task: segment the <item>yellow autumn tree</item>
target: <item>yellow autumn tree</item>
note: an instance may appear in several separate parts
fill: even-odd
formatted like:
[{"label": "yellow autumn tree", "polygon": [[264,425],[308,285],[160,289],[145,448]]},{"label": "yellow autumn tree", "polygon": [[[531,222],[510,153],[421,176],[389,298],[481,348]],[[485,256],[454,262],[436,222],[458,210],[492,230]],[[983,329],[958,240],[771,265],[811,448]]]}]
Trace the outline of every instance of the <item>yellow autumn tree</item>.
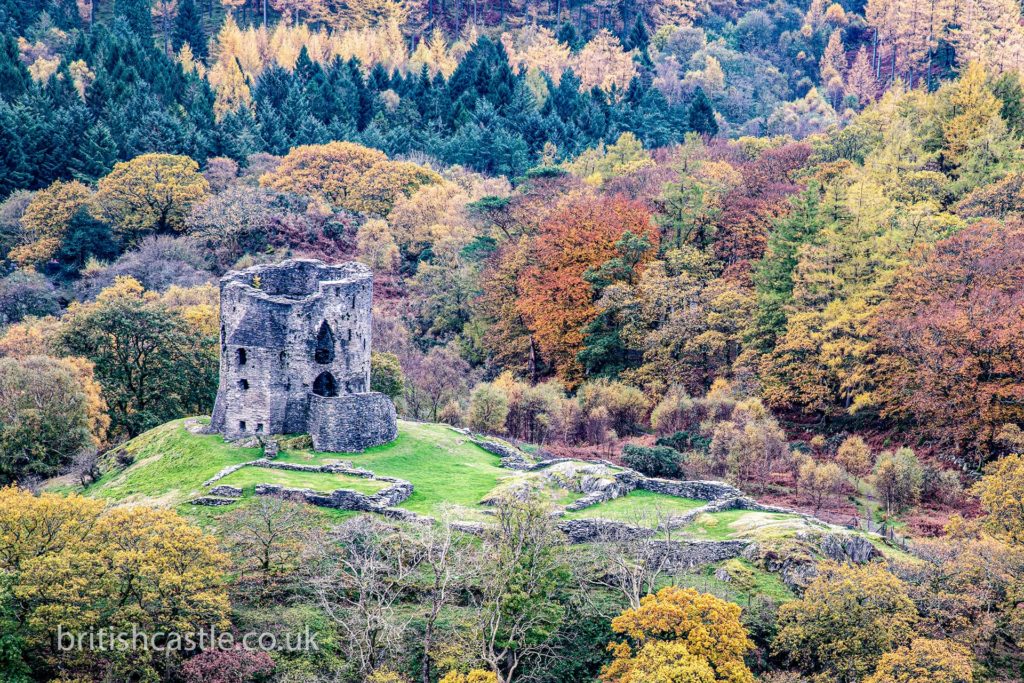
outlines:
[{"label": "yellow autumn tree", "polygon": [[644,168],[653,166],[654,162],[649,152],[645,150],[641,141],[630,131],[621,134],[614,144],[606,146],[601,141],[596,148],[585,151],[574,160],[566,165],[570,172],[591,184],[600,185],[615,178],[631,175]]},{"label": "yellow autumn tree", "polygon": [[397,162],[385,161],[376,164],[365,173],[358,176],[352,186],[348,208],[365,213],[386,216],[391,210],[400,196],[410,197],[420,187],[439,183],[443,180],[437,173],[411,162]]},{"label": "yellow autumn tree", "polygon": [[923,638],[915,638],[908,647],[902,647],[883,656],[874,674],[866,679],[865,683],[973,683],[972,659],[965,647],[949,641]]},{"label": "yellow autumn tree", "polygon": [[999,117],[1000,101],[990,90],[987,84],[987,73],[985,67],[979,62],[973,62],[967,68],[959,80],[946,86],[944,90],[948,98],[948,117],[943,124],[943,133],[946,151],[952,162],[958,163],[971,146],[973,141],[987,128],[990,123]]},{"label": "yellow autumn tree", "polygon": [[22,215],[20,223],[22,229],[21,244],[8,253],[8,258],[21,265],[25,265],[45,262],[54,256],[75,215],[90,202],[92,194],[88,187],[77,181],[56,181],[47,188],[36,193]]},{"label": "yellow autumn tree", "polygon": [[122,234],[133,237],[146,232],[179,232],[185,229],[185,219],[191,206],[209,196],[209,185],[198,169],[198,164],[187,156],[152,153],[139,156],[129,161],[116,163],[112,172],[99,181],[94,204],[96,216],[109,222]]},{"label": "yellow autumn tree", "polygon": [[573,61],[574,70],[580,78],[582,87],[588,90],[596,86],[608,92],[614,86],[619,94],[624,93],[637,70],[633,58],[636,51],[625,51],[618,38],[603,28],[586,44]]},{"label": "yellow autumn tree", "polygon": [[[15,487],[0,488],[0,570],[8,579],[17,612],[9,622],[18,626],[13,634],[35,658],[50,660],[53,665],[81,666],[90,653],[58,651],[53,642],[58,625],[67,633],[105,628],[117,631],[134,626],[145,633],[194,632],[212,627],[227,628],[229,604],[223,583],[229,560],[218,548],[216,540],[172,511],[137,506],[106,509],[104,503],[75,495],[65,496],[46,493],[37,496]],[[141,680],[157,680],[154,662],[165,653],[139,653],[131,665]]]},{"label": "yellow autumn tree", "polygon": [[668,587],[642,599],[639,608],[626,610],[612,621],[612,630],[627,639],[609,646],[615,659],[602,671],[601,680],[607,683],[673,683],[680,681],[699,683],[753,683],[754,678],[742,659],[754,646],[740,620],[740,607],[709,594],[704,594],[690,588]]},{"label": "yellow autumn tree", "polygon": [[334,207],[348,207],[352,199],[352,188],[362,175],[379,163],[388,161],[383,152],[350,142],[331,142],[323,145],[306,145],[293,148],[283,159],[276,169],[260,178],[261,186],[281,191],[297,193],[320,197]]},{"label": "yellow autumn tree", "polygon": [[987,465],[984,476],[972,487],[972,492],[979,498],[986,515],[984,523],[991,532],[1016,544],[1024,543],[1024,455],[1014,454],[1002,458]]},{"label": "yellow autumn tree", "polygon": [[261,177],[260,184],[265,187],[319,197],[334,207],[374,214],[386,215],[399,197],[411,195],[420,186],[441,182],[440,176],[430,170],[409,162],[390,162],[383,152],[350,142],[333,142],[322,145],[308,145],[294,148],[284,158],[276,170]]},{"label": "yellow autumn tree", "polygon": [[805,673],[841,681],[860,681],[874,670],[882,656],[909,643],[918,619],[917,610],[904,583],[878,563],[856,566],[826,562],[819,565],[819,575],[807,588],[802,599],[783,604],[779,610],[777,634],[773,643],[773,651]]},{"label": "yellow autumn tree", "polygon": [[457,671],[450,671],[444,677],[440,679],[440,683],[498,683],[497,677],[494,673],[478,669],[474,669],[464,674]]}]

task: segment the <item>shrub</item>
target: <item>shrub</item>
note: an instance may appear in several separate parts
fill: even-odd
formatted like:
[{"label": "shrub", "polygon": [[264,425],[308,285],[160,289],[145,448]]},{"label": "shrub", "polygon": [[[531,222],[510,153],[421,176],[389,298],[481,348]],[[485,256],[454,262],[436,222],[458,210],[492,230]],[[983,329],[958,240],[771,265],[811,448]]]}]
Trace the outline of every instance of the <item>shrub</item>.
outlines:
[{"label": "shrub", "polygon": [[665,446],[645,447],[633,444],[627,444],[623,450],[623,460],[626,465],[648,476],[659,477],[680,477],[682,472],[682,454],[675,449]]},{"label": "shrub", "polygon": [[508,398],[504,391],[490,383],[481,383],[472,392],[468,414],[469,426],[476,431],[488,433],[504,433],[506,429],[506,422],[509,412],[509,405]]},{"label": "shrub", "polygon": [[677,431],[671,435],[658,438],[655,445],[669,447],[681,452],[689,450],[699,451],[703,453],[708,451],[711,443],[711,438],[698,434],[685,431]]}]

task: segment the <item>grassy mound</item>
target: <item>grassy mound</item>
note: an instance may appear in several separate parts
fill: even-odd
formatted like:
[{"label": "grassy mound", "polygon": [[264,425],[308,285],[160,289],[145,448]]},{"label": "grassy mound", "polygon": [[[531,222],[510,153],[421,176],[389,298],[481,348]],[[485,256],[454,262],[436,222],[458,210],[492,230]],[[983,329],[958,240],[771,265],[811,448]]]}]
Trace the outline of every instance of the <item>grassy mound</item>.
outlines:
[{"label": "grassy mound", "polygon": [[[555,505],[565,505],[579,498],[559,477],[501,469],[499,457],[480,448],[466,436],[444,425],[400,421],[397,440],[359,453],[319,453],[308,449],[308,439],[282,437],[277,462],[317,465],[342,462],[383,475],[411,481],[415,492],[400,507],[435,517],[445,514],[458,519],[487,522],[489,507],[481,502],[499,492],[526,488],[539,493]],[[243,498],[234,505],[212,508],[189,505],[190,500],[208,493],[204,483],[226,467],[255,460],[263,456],[260,448],[241,448],[225,442],[220,436],[194,433],[194,428],[205,420],[193,418],[169,422],[130,441],[120,449],[119,461],[131,460],[130,466],[115,466],[84,494],[121,503],[142,503],[175,508],[201,522],[214,522],[221,513],[253,500],[255,485],[264,483],[329,492],[342,487],[371,495],[388,484],[342,474],[243,467],[216,482],[242,488]],[[717,540],[758,536],[789,535],[807,523],[800,517],[736,510],[700,516],[683,531],[686,536]],[[679,515],[704,505],[706,501],[679,498],[637,489],[625,496],[566,515],[569,519],[601,517],[634,524],[654,526],[667,517]],[[323,510],[331,518],[347,516],[348,512]]]},{"label": "grassy mound", "polygon": [[[343,461],[381,475],[402,478],[414,483],[415,492],[401,507],[428,515],[440,514],[444,508],[451,508],[457,517],[468,519],[486,519],[480,500],[505,481],[520,475],[500,467],[500,458],[474,445],[467,437],[443,425],[399,421],[399,437],[393,442],[358,453],[319,453],[299,448],[280,451],[276,461],[309,464],[324,464]],[[172,421],[135,438],[119,449],[119,461],[132,460],[128,467],[114,467],[83,493],[121,503],[140,503],[177,508],[184,513],[203,518],[215,516],[236,506],[198,509],[187,502],[208,492],[202,484],[226,467],[261,458],[260,448],[241,448],[225,442],[219,435],[195,434],[187,428],[197,419]],[[252,496],[255,484],[266,483],[327,492],[343,487],[371,495],[388,484],[341,474],[244,467],[216,482],[243,488],[243,504]],[[286,446],[302,441],[282,439]]]}]

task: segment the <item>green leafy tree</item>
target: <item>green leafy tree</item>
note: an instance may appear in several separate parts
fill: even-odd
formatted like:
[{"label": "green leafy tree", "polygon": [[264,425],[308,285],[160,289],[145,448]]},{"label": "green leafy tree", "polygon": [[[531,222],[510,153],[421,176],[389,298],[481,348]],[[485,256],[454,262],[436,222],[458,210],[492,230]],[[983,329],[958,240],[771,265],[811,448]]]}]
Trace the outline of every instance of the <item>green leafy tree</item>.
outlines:
[{"label": "green leafy tree", "polygon": [[211,410],[217,382],[217,362],[216,339],[200,333],[177,312],[158,302],[147,300],[139,283],[129,277],[119,277],[111,287],[103,291],[93,303],[72,305],[58,339],[59,346],[68,354],[86,357],[95,364],[95,372],[110,410],[112,432],[128,436],[133,436],[169,420],[187,415],[207,413]]},{"label": "green leafy tree", "polygon": [[405,380],[399,360],[393,353],[371,352],[371,391],[381,392],[394,400],[403,394],[405,386]]},{"label": "green leafy tree", "polygon": [[78,379],[68,366],[56,359],[43,356],[32,356],[24,359],[0,358],[0,485],[30,476],[45,478],[58,474],[61,468],[69,465],[75,456],[91,446],[87,398],[80,386]]},{"label": "green leafy tree", "polygon": [[787,603],[779,609],[778,632],[772,644],[773,651],[805,673],[841,683],[856,683],[872,672],[883,655],[909,643],[918,619],[917,610],[904,583],[878,563],[856,566],[826,562],[819,566],[819,575],[808,587],[802,599]]}]

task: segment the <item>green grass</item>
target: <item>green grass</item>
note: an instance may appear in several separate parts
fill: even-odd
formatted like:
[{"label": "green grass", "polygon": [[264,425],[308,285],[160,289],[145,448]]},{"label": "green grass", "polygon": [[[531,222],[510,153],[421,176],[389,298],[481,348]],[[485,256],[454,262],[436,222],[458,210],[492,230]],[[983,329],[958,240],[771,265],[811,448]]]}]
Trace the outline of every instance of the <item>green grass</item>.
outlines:
[{"label": "green grass", "polygon": [[[221,516],[230,511],[240,509],[248,506],[260,499],[252,495],[246,495],[237,502],[227,506],[201,506],[186,504],[179,506],[178,511],[189,518],[199,526],[208,532],[215,533],[219,530]],[[360,514],[359,512],[320,507],[309,506],[314,518],[324,528],[328,528]]]},{"label": "green grass", "polygon": [[149,431],[127,443],[123,448],[136,459],[127,469],[110,471],[85,491],[85,495],[124,502],[142,502],[163,506],[176,506],[205,492],[201,484],[227,466],[258,459],[262,451],[258,448],[238,448],[224,442],[223,438],[217,435],[191,434],[184,426],[185,420],[176,420]]},{"label": "green grass", "polygon": [[[220,436],[190,433],[181,419],[149,431],[123,446],[136,460],[128,469],[110,472],[85,491],[87,495],[125,502],[141,502],[178,509],[201,523],[211,523],[219,514],[245,504],[256,484],[263,483],[328,492],[343,487],[371,495],[388,484],[382,482],[338,474],[245,467],[217,482],[243,488],[243,502],[214,509],[189,505],[188,501],[209,492],[201,484],[227,466],[260,458],[260,448],[239,448],[225,442]],[[526,474],[500,468],[500,458],[478,447],[467,437],[443,425],[399,421],[399,437],[393,442],[358,453],[317,453],[303,448],[302,438],[285,439],[286,449],[279,454],[277,461],[320,465],[341,460],[371,471],[380,476],[392,476],[411,481],[415,493],[400,506],[421,514],[438,516],[448,508],[457,519],[489,521],[488,508],[479,502],[497,487],[524,477],[534,477],[548,500],[557,505],[567,505],[582,495],[556,486],[541,474]],[[704,505],[705,501],[678,498],[646,491],[633,491],[630,495],[566,515],[570,518],[601,517],[636,523],[684,513]],[[731,537],[731,529],[697,529],[705,537]]]},{"label": "green grass", "polygon": [[675,497],[644,490],[634,490],[627,495],[579,511],[566,513],[565,518],[572,519],[599,517],[632,523],[656,525],[660,518],[682,514],[699,507],[706,505],[708,501]]},{"label": "green grass", "polygon": [[[759,568],[744,559],[737,558],[707,566],[666,579],[666,585],[670,583],[713,594],[747,608],[757,598],[767,597],[779,603],[783,603],[796,599],[796,595],[782,580],[779,575]],[[717,568],[735,563],[744,569],[750,581],[723,581],[715,577]]]},{"label": "green grass", "polygon": [[807,522],[799,516],[780,513],[753,512],[746,510],[729,510],[700,515],[692,524],[681,530],[685,535],[708,540],[724,540],[755,535],[762,537],[783,537],[791,535],[797,531],[808,526]]},{"label": "green grass", "polygon": [[349,489],[370,495],[386,487],[387,483],[336,473],[306,472],[282,470],[259,467],[246,467],[228,475],[216,483],[242,488],[245,493],[251,492],[257,484],[275,484],[293,488],[307,488],[317,492],[328,493],[337,489]]},{"label": "green grass", "polygon": [[399,477],[414,483],[414,494],[400,506],[422,514],[436,515],[445,504],[466,508],[480,510],[479,501],[503,479],[516,475],[500,467],[500,458],[479,448],[466,437],[442,425],[399,421],[399,435],[396,441],[369,449],[362,453],[316,453],[309,451],[286,451],[277,458],[285,462],[322,463],[342,460],[372,471],[378,475]]}]

